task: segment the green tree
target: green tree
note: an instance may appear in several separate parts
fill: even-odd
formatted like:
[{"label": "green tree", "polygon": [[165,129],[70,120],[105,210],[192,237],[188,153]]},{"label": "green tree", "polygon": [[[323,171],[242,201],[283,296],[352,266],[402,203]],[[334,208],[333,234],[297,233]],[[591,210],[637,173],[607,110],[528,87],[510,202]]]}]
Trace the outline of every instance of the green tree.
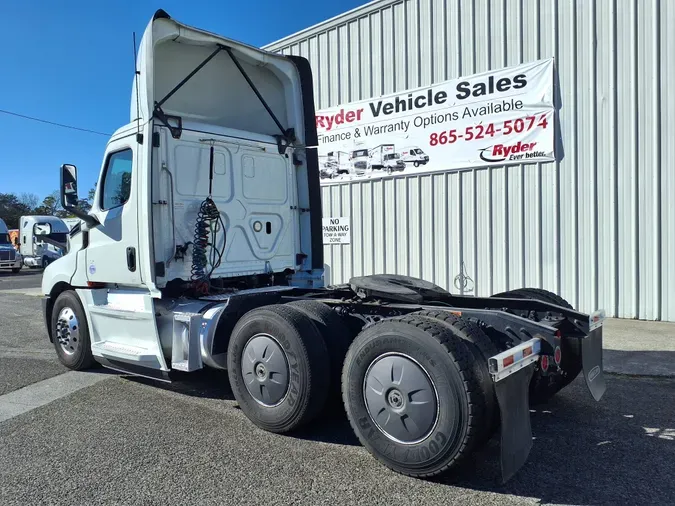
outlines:
[{"label": "green tree", "polygon": [[28,208],[33,210],[38,207],[39,199],[38,195],[31,193],[23,192],[18,198],[19,201]]},{"label": "green tree", "polygon": [[20,200],[14,193],[0,193],[0,216],[5,222],[9,229],[14,229],[19,228],[19,220],[21,216],[32,214],[33,209],[30,208],[20,201]]},{"label": "green tree", "polygon": [[48,215],[52,216],[57,215],[57,211],[62,210],[60,204],[60,196],[59,191],[56,190],[51,193],[45,197],[41,205],[35,209],[35,214],[42,215]]},{"label": "green tree", "polygon": [[86,200],[92,205],[95,198],[95,194],[97,186],[97,182],[95,182],[93,187],[89,190],[88,195]]}]

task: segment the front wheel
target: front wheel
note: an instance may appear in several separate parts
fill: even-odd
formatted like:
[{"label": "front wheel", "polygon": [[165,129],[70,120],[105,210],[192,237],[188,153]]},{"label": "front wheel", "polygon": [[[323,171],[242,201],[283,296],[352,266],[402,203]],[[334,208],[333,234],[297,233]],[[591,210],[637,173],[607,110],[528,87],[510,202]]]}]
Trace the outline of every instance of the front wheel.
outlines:
[{"label": "front wheel", "polygon": [[12,273],[16,274],[20,272],[21,271],[21,267],[17,267],[19,268],[12,268],[11,271]]},{"label": "front wheel", "polygon": [[382,321],[361,332],[353,342],[345,360],[342,377],[343,399],[350,424],[361,442],[376,459],[396,472],[416,477],[428,477],[440,474],[455,466],[480,443],[481,429],[485,423],[485,406],[479,396],[480,385],[472,364],[473,358],[462,340],[452,328],[419,316],[407,316]]},{"label": "front wheel", "polygon": [[90,368],[96,364],[91,351],[91,344],[88,326],[82,305],[76,293],[72,291],[65,291],[58,296],[54,304],[51,317],[51,326],[53,342],[59,360],[68,368],[74,370],[84,370]]}]

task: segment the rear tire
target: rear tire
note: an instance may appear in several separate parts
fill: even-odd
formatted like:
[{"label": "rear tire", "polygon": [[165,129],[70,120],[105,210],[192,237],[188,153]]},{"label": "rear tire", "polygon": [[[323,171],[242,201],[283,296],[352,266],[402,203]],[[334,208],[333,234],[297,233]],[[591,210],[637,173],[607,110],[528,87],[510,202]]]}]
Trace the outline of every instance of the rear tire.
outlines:
[{"label": "rear tire", "polygon": [[330,372],[328,353],[322,337],[310,318],[298,309],[287,305],[271,305],[258,308],[248,312],[238,321],[232,332],[228,346],[228,375],[234,396],[245,415],[257,426],[270,432],[285,433],[300,427],[316,417],[325,404]]},{"label": "rear tire", "polygon": [[465,345],[472,356],[472,366],[474,374],[479,381],[478,395],[481,402],[485,404],[485,410],[486,414],[484,424],[481,431],[480,444],[484,444],[491,438],[499,424],[500,416],[494,385],[488,369],[488,359],[498,354],[497,348],[478,325],[468,320],[458,317],[447,311],[439,310],[423,310],[411,314],[413,315],[428,318],[449,328],[458,337],[463,340]]},{"label": "rear tire", "polygon": [[54,346],[60,362],[68,368],[74,370],[84,370],[92,368],[96,364],[91,351],[91,344],[87,320],[81,303],[75,291],[68,290],[58,295],[53,307],[51,317],[51,328]]},{"label": "rear tire", "polygon": [[[572,382],[578,376],[582,369],[582,364],[580,344],[577,339],[568,339],[562,338],[561,343],[562,358],[560,374],[544,376],[538,366],[533,375],[530,385],[530,403],[534,405],[547,402],[557,393]],[[511,298],[526,298],[554,304],[569,309],[574,309],[572,305],[559,295],[544,289],[534,288],[522,288],[494,295],[492,297]]]},{"label": "rear tire", "polygon": [[336,400],[341,403],[341,388],[340,384],[343,362],[353,338],[353,334],[338,314],[325,304],[314,300],[300,300],[286,304],[301,311],[311,319],[322,337],[328,353],[330,364],[330,378],[329,395],[331,402]]},{"label": "rear tire", "polygon": [[453,328],[421,316],[407,316],[381,321],[362,331],[353,342],[346,357],[342,377],[343,399],[349,421],[359,440],[378,461],[396,472],[416,477],[428,477],[440,474],[455,466],[476,447],[480,436],[480,428],[484,425],[485,407],[479,394],[480,384],[472,366],[473,358],[465,343]]}]

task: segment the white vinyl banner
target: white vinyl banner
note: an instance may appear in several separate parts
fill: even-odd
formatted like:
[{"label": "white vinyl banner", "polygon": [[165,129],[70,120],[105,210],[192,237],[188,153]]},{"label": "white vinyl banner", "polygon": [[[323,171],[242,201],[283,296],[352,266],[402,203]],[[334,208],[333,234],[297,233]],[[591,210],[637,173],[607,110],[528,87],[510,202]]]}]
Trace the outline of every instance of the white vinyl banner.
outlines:
[{"label": "white vinyl banner", "polygon": [[485,166],[555,161],[554,141],[553,58],[454,79],[428,87],[337,106],[316,112],[319,163],[322,183],[434,171],[445,171]]}]

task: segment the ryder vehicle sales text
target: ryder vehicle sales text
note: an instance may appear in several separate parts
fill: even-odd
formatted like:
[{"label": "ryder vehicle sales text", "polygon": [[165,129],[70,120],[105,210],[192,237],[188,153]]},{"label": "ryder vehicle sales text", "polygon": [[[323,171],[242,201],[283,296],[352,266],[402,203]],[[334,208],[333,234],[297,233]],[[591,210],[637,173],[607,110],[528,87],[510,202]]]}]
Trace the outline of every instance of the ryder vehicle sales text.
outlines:
[{"label": "ryder vehicle sales text", "polygon": [[[449,94],[444,90],[435,91],[430,88],[416,95],[409,93],[405,96],[399,96],[392,99],[369,102],[368,107],[373,118],[380,118],[395,114],[422,109],[446,103]],[[527,84],[526,74],[519,74],[512,78],[504,77],[497,79],[493,76],[489,76],[486,80],[476,82],[462,81],[456,85],[456,99],[461,101],[471,97],[477,98],[524,88]],[[343,108],[331,115],[324,114],[316,116],[316,128],[330,131],[342,125],[348,125],[362,120],[365,108],[347,111]],[[501,103],[490,103],[486,106],[472,108],[466,107],[461,117],[485,115],[500,111],[494,109],[504,108],[505,110],[522,108],[522,102],[512,100]],[[458,119],[461,115],[454,111],[448,119]],[[424,121],[420,119],[420,124],[415,126],[426,126]]]}]

